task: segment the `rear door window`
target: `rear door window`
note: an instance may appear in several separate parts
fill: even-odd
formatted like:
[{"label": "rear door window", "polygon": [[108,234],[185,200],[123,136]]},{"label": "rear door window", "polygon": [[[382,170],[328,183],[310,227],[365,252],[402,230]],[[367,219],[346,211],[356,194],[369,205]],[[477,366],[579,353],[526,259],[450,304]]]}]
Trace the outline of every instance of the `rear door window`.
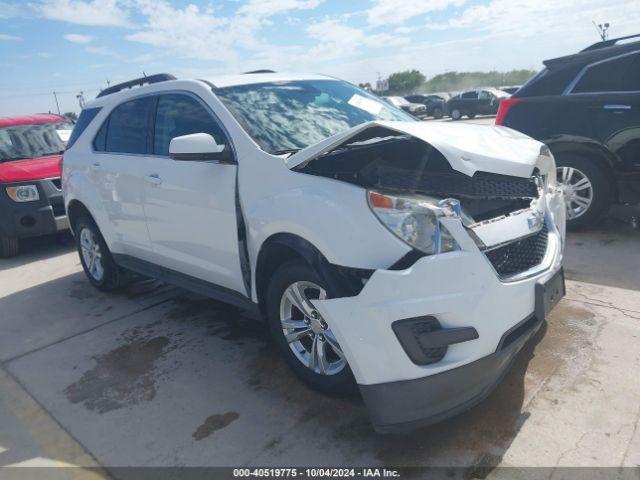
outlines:
[{"label": "rear door window", "polygon": [[475,91],[470,91],[468,92],[464,92],[461,96],[461,98],[466,99],[477,99],[478,97],[478,93]]},{"label": "rear door window", "polygon": [[640,91],[640,53],[629,55],[595,64],[588,68],[572,90],[572,93],[624,92]]},{"label": "rear door window", "polygon": [[224,135],[220,127],[212,115],[198,100],[189,95],[183,94],[167,94],[159,96],[155,118],[155,123],[153,145],[153,154],[169,156],[169,147],[171,140],[175,137],[197,133],[206,133],[212,135],[219,145],[226,143]]},{"label": "rear door window", "polygon": [[[150,125],[151,112],[153,101],[153,97],[144,97],[123,103],[114,109],[105,125],[100,129],[105,128],[105,151],[117,153],[144,154],[148,152],[147,144]],[[98,141],[102,132],[100,131],[96,140]]]}]

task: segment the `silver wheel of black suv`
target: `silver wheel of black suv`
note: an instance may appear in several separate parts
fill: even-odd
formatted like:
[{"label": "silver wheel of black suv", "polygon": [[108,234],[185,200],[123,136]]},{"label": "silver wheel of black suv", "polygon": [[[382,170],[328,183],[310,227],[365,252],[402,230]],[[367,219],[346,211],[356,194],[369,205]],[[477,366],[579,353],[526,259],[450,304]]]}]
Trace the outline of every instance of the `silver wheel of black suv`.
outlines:
[{"label": "silver wheel of black suv", "polygon": [[578,153],[560,153],[556,155],[558,187],[563,191],[565,203],[568,229],[579,229],[595,225],[607,212],[612,201],[613,193],[613,186],[610,179],[610,174],[603,163]]},{"label": "silver wheel of black suv", "polygon": [[570,220],[580,217],[589,209],[593,200],[593,187],[591,182],[587,176],[583,172],[576,168],[567,166],[557,167],[557,179],[559,188],[563,191],[567,214],[567,219]]}]

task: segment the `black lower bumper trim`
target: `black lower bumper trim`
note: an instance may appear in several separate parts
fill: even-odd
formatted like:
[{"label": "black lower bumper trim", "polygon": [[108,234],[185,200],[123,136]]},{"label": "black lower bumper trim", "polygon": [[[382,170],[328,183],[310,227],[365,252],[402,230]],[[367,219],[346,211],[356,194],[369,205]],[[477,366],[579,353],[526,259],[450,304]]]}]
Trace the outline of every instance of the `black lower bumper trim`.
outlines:
[{"label": "black lower bumper trim", "polygon": [[379,384],[359,386],[375,429],[380,433],[402,433],[436,423],[468,410],[488,396],[501,380],[508,370],[515,356],[529,339],[537,332],[543,323],[542,321],[531,322],[531,317],[517,325],[527,324],[530,328],[523,332],[519,338],[490,355],[463,366],[437,374],[417,379]]},{"label": "black lower bumper trim", "polygon": [[[51,234],[68,229],[68,224],[62,194],[54,182],[58,179],[43,179],[12,183],[0,184],[0,233],[12,237],[23,238]],[[7,186],[36,185],[40,198],[36,201],[20,203],[10,199],[6,192]]]}]

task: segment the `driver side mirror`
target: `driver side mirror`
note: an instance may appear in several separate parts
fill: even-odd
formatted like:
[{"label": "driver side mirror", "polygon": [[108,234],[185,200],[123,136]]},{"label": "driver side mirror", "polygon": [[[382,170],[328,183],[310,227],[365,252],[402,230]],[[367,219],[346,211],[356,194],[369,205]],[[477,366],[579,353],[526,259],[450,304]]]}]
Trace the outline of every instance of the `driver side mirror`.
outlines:
[{"label": "driver side mirror", "polygon": [[218,144],[212,135],[205,133],[196,133],[173,138],[170,143],[169,152],[171,158],[178,161],[200,161],[217,160],[222,163],[235,163],[231,154],[230,148],[226,145],[222,145]]}]

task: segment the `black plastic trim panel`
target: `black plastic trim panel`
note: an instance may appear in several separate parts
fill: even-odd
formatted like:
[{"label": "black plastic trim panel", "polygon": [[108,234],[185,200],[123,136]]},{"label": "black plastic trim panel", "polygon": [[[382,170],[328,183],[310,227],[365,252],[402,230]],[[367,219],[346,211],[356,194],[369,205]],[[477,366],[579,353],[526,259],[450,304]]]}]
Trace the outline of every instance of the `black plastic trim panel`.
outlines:
[{"label": "black plastic trim panel", "polygon": [[538,330],[544,322],[538,322],[509,345],[494,353],[463,366],[425,377],[410,380],[368,385],[358,385],[375,429],[380,433],[404,433],[436,423],[466,411],[486,398],[500,382],[508,370],[517,354],[525,344]]},{"label": "black plastic trim panel", "polygon": [[245,296],[238,292],[225,287],[172,270],[128,255],[120,254],[113,254],[115,262],[120,266],[146,276],[154,278],[228,304],[236,306],[259,318],[260,316],[258,305]]}]

